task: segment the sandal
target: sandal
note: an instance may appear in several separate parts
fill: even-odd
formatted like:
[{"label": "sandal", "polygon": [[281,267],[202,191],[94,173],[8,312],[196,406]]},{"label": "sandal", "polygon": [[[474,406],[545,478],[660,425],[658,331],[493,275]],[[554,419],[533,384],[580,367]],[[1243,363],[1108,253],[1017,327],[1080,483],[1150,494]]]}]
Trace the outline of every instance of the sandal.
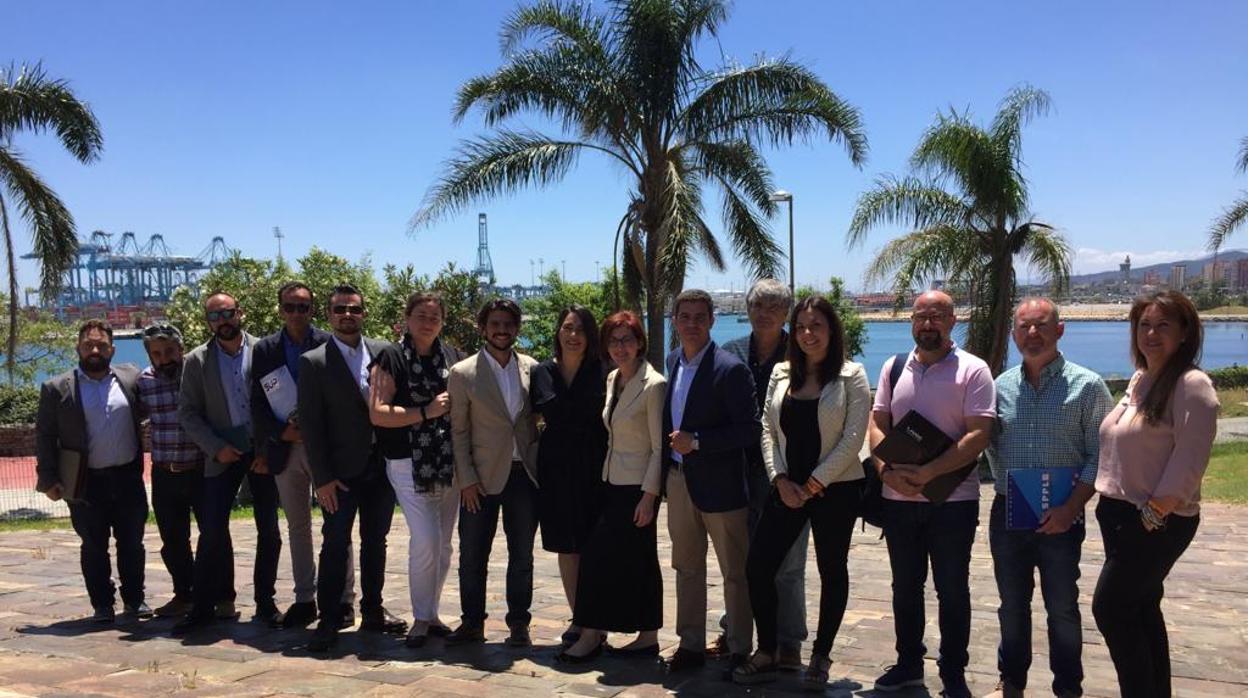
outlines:
[{"label": "sandal", "polygon": [[829,657],[814,655],[811,659],[810,663],[804,671],[801,681],[804,688],[808,690],[819,691],[823,691],[827,684],[829,679],[829,670],[832,663]]},{"label": "sandal", "polygon": [[774,657],[760,650],[755,652],[749,660],[732,670],[732,681],[737,684],[750,685],[774,681],[777,677],[778,665]]}]

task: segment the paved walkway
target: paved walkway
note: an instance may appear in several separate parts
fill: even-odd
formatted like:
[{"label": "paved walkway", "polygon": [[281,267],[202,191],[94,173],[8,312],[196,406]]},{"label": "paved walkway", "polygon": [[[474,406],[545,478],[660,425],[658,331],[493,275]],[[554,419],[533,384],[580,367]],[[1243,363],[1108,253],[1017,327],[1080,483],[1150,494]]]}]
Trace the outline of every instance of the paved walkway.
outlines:
[{"label": "paved walkway", "polygon": [[[555,664],[556,640],[568,618],[553,554],[537,554],[533,650],[510,650],[501,645],[504,562],[500,538],[490,570],[488,645],[448,650],[436,639],[419,652],[405,649],[397,639],[346,631],[332,658],[315,658],[302,651],[307,633],[274,631],[246,621],[252,607],[242,604],[244,622],[222,625],[202,638],[182,640],[169,637],[170,620],[155,620],[100,628],[80,620],[89,610],[77,563],[77,539],[71,530],[11,532],[0,535],[0,696],[120,696],[180,694],[211,696],[313,695],[546,696],[558,693],[587,696],[734,696],[748,693],[720,680],[719,661],[696,676],[665,677],[654,663],[607,659],[579,672]],[[1248,508],[1208,504],[1197,539],[1171,575],[1166,602],[1177,696],[1248,696]],[[887,559],[884,544],[871,531],[856,533],[851,556],[852,599],[835,646],[831,695],[870,695],[873,678],[893,659]],[[996,597],[984,526],[980,526],[972,565],[973,631],[969,679],[975,694],[989,693],[995,683]],[[1089,612],[1090,596],[1102,559],[1099,531],[1092,525],[1084,556],[1083,604],[1087,695],[1116,696],[1113,670]],[[390,610],[406,614],[406,528],[396,515],[385,591]],[[159,541],[152,526],[147,535],[149,599],[155,604],[168,598],[171,584],[158,556]],[[674,648],[674,586],[665,534],[660,536],[666,590],[664,653]],[[1040,612],[1035,617],[1037,654],[1030,679],[1034,695],[1044,695],[1050,681]],[[251,576],[247,552],[254,544],[254,531],[245,520],[233,522],[241,584]],[[786,674],[779,682],[755,690],[760,695],[797,695],[796,679]],[[441,609],[448,622],[457,616],[457,588],[453,571]],[[808,578],[808,603],[812,626],[816,616],[818,596],[812,556]],[[928,647],[937,647],[934,593],[928,588]],[[291,588],[288,561],[283,559],[278,602],[287,604]],[[721,590],[712,559],[711,605],[722,606]],[[928,663],[928,688],[934,696],[940,689],[933,662]],[[250,601],[250,585],[239,588],[239,601]]]}]

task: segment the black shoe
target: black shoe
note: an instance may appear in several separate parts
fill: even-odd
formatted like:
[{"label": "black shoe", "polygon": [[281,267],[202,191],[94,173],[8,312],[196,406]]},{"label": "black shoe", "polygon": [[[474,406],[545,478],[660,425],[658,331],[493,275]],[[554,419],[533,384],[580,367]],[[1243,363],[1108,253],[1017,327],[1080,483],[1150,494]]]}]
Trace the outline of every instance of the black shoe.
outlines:
[{"label": "black shoe", "polygon": [[171,631],[174,636],[182,635],[186,635],[203,629],[212,625],[215,621],[214,616],[209,614],[197,614],[193,613],[188,615],[172,627]]},{"label": "black shoe", "polygon": [[515,648],[521,648],[530,647],[532,643],[528,625],[510,627],[510,633],[504,641],[505,646]]},{"label": "black shoe", "polygon": [[592,661],[601,655],[606,645],[606,636],[604,634],[600,642],[588,653],[584,655],[573,655],[564,650],[559,653],[555,656],[555,660],[560,663],[567,664],[584,664]]},{"label": "black shoe", "polygon": [[123,617],[130,619],[136,619],[143,620],[153,618],[153,610],[144,602],[140,602],[136,605],[125,604],[123,612]]},{"label": "black shoe", "polygon": [[404,642],[405,647],[412,649],[418,649],[424,647],[428,638],[428,627],[422,627],[422,624],[413,624],[406,636]]},{"label": "black shoe", "polygon": [[943,689],[941,695],[947,698],[973,698],[963,674],[942,676]]},{"label": "black shoe", "polygon": [[306,647],[309,652],[316,653],[322,653],[327,651],[336,645],[338,637],[338,629],[326,624],[321,623],[313,633]]},{"label": "black shoe", "polygon": [[341,621],[339,625],[339,629],[348,629],[354,627],[356,618],[354,609],[351,604],[343,603],[341,606]]},{"label": "black shoe", "polygon": [[710,646],[706,649],[705,654],[708,656],[725,656],[730,654],[729,642],[726,633],[721,632]]},{"label": "black shoe", "polygon": [[109,624],[115,622],[115,609],[111,606],[101,606],[93,609],[93,613],[90,617],[90,621],[94,623],[105,624]]},{"label": "black shoe", "polygon": [[464,621],[459,627],[446,636],[446,643],[451,646],[475,643],[485,643],[485,638],[482,624],[471,624]]},{"label": "black shoe", "polygon": [[361,631],[403,635],[408,630],[407,622],[389,613],[383,606],[379,608],[362,613]]},{"label": "black shoe", "polygon": [[251,621],[276,627],[281,623],[282,615],[275,603],[269,602],[267,603],[258,605]]},{"label": "black shoe", "polygon": [[213,613],[216,618],[222,620],[236,620],[240,615],[235,606],[234,601],[220,601],[215,604]]},{"label": "black shoe", "polygon": [[668,673],[676,673],[700,668],[705,665],[706,658],[705,653],[693,651],[683,648],[678,648],[674,654],[666,661],[666,665]]},{"label": "black shoe", "polygon": [[279,622],[281,627],[287,629],[305,627],[309,625],[317,619],[317,607],[314,601],[293,603],[281,617]]},{"label": "black shoe", "polygon": [[182,599],[175,597],[165,604],[157,608],[154,612],[157,617],[164,618],[184,617],[192,610],[193,606],[192,602],[186,599]]},{"label": "black shoe", "polygon": [[910,687],[919,687],[924,685],[924,672],[922,666],[908,667],[897,665],[888,666],[884,674],[877,679],[874,685],[874,690],[884,692],[895,692]]},{"label": "black shoe", "polygon": [[609,646],[605,647],[605,652],[609,655],[622,658],[653,657],[659,655],[659,644],[654,644],[640,647],[625,647],[617,648]]},{"label": "black shoe", "polygon": [[428,629],[428,635],[433,637],[447,638],[452,632],[451,628],[441,623],[437,623],[435,624],[431,624]]}]

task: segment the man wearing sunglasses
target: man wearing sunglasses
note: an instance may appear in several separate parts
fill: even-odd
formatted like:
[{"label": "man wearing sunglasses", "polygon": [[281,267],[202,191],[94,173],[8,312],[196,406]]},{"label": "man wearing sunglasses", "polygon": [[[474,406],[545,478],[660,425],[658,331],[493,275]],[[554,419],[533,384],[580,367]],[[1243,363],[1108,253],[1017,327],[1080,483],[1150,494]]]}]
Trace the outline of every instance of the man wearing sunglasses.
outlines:
[{"label": "man wearing sunglasses", "polygon": [[[300,430],[297,411],[290,400],[296,396],[300,356],[330,340],[330,334],[312,325],[313,293],[302,281],[289,281],[278,290],[279,314],[284,327],[256,343],[252,360],[251,403],[255,452],[264,455],[269,472],[274,475],[282,508],[285,514],[296,601],[276,621],[284,628],[305,627],[317,619],[316,590],[316,568],[313,543],[311,509],[312,474]],[[346,577],[342,599],[344,624],[354,625],[354,574],[351,547],[348,542]]]},{"label": "man wearing sunglasses", "polygon": [[408,624],[389,613],[382,604],[387,537],[397,501],[376,445],[368,407],[368,378],[371,361],[387,346],[385,342],[364,337],[362,331],[365,317],[364,300],[357,289],[346,284],[334,288],[328,303],[332,339],[300,356],[297,409],[299,424],[324,521],[316,594],[321,618],[307,648],[313,652],[324,652],[334,645],[344,618],[340,601],[346,588],[349,543],[358,511],[360,522],[361,631],[405,634]]},{"label": "man wearing sunglasses", "polygon": [[251,359],[256,339],[242,330],[244,314],[236,299],[227,293],[220,292],[209,295],[204,302],[205,318],[213,337],[192,351],[185,359],[179,398],[178,416],[184,430],[206,455],[203,489],[204,505],[193,586],[193,606],[187,617],[173,628],[175,634],[187,634],[210,624],[216,619],[235,618],[232,576],[233,550],[228,521],[243,478],[247,478],[252,496],[257,533],[256,556],[253,573],[256,607],[255,620],[271,623],[279,614],[274,602],[276,574],[281,545],[277,514],[277,491],[273,476],[268,473],[264,457],[253,452],[250,400]]}]

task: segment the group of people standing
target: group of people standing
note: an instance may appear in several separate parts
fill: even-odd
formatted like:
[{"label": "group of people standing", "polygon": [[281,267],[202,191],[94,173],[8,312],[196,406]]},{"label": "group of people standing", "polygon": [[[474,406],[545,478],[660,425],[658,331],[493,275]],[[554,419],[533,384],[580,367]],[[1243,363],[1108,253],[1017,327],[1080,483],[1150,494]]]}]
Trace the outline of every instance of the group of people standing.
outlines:
[{"label": "group of people standing", "polygon": [[[625,310],[600,320],[578,305],[560,311],[552,360],[540,363],[514,349],[523,317],[514,301],[492,299],[478,313],[483,348],[468,358],[440,337],[447,309],[437,294],[417,292],[405,305],[406,328],[397,344],[361,336],[366,301],[353,286],[337,286],[326,301],[331,334],[312,326],[313,291],[296,281],[278,291],[283,329],[261,340],[243,331],[244,309],[226,292],[207,296],[203,311],[213,338],[184,356],[179,330],[160,323],[143,332],[150,367],[112,366],[112,331],[104,322],[87,321],[78,334],[79,367],[43,384],[38,421],[38,489],[54,500],[72,494],[60,474],[68,451],[86,463],[85,486],[69,503],[95,621],[112,622],[115,612],[108,544],[115,537],[124,614],[145,618],[143,531],[148,509],[142,479],[141,420],[151,422],[152,501],[175,597],[153,613],[179,619],[172,631],[184,635],[236,614],[229,515],[244,478],[252,494],[258,535],[254,573],[256,619],[291,629],[316,624],[307,649],[325,652],[355,620],[355,520],[359,519],[360,630],[399,634],[414,648],[436,635],[453,644],[485,642],[487,568],[500,517],[506,538],[506,645],[530,646],[534,540],[555,554],[572,616],[558,660],[579,665],[602,655],[657,657],[664,605],[656,517],[664,500],[676,587],[678,649],[664,661],[670,673],[700,668],[710,653],[726,655],[730,680],[747,685],[773,680],[780,670],[800,670],[805,685],[819,690],[828,682],[832,647],[847,607],[852,530],[878,475],[879,519],[889,552],[897,659],[874,684],[885,692],[924,684],[924,588],[930,567],[939,602],[939,671],[945,696],[965,696],[971,617],[969,566],[980,511],[977,460],[985,450],[997,483],[988,529],[1000,602],[999,692],[1021,696],[1031,659],[1031,604],[1036,569],[1045,603],[1055,695],[1082,695],[1082,637],[1077,585],[1087,503],[1094,494],[1107,555],[1091,606],[1127,696],[1169,696],[1168,644],[1160,604],[1166,575],[1191,541],[1199,519],[1200,484],[1216,428],[1217,394],[1198,364],[1202,336],[1199,316],[1188,299],[1170,291],[1142,298],[1130,310],[1131,351],[1138,371],[1116,407],[1101,378],[1061,356],[1059,307],[1045,298],[1025,298],[1014,313],[1012,334],[1023,362],[994,379],[987,365],[953,343],[954,301],[938,290],[918,296],[911,315],[914,349],[885,361],[873,399],[864,366],[846,359],[844,330],[834,305],[818,295],[795,302],[786,285],[765,278],[748,292],[750,335],[718,347],[709,334],[716,318],[711,295],[692,289],[675,297],[671,315],[678,343],[660,371],[645,360],[647,340],[640,317]],[[1006,522],[1005,489],[1011,470],[1070,466],[1078,479],[1068,500],[1045,511],[1035,529],[1014,530]],[[929,463],[888,463],[871,454],[910,412],[921,414],[953,444]],[[386,547],[396,501],[409,527],[410,626],[382,605]],[[278,505],[285,511],[296,599],[283,613],[273,599],[280,548]],[[722,636],[708,648],[707,556],[713,546],[723,580]],[[818,621],[808,663],[800,655],[807,635],[805,561],[812,533],[819,577]],[[461,622],[453,631],[438,615],[458,524]],[[324,516],[319,560],[312,542],[312,498]],[[939,500],[926,496],[934,480],[956,481]],[[607,645],[608,632],[634,635],[625,644]],[[200,532],[195,552],[189,543],[192,512]]]}]

